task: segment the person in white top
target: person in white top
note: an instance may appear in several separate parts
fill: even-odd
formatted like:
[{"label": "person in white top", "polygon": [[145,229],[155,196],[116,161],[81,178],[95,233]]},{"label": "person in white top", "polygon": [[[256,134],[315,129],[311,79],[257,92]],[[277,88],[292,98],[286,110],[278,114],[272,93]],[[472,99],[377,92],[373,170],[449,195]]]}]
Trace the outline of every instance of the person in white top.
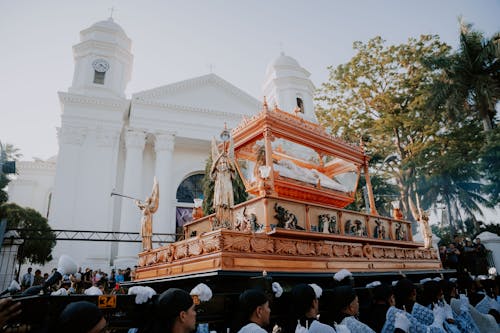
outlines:
[{"label": "person in white top", "polygon": [[321,295],[322,291],[320,287],[316,285],[302,284],[298,284],[292,289],[291,294],[292,315],[289,330],[293,330],[297,333],[301,332],[318,333],[335,333],[335,330],[330,326],[322,323],[317,320],[319,313],[319,298]]},{"label": "person in white top", "polygon": [[267,331],[263,328],[270,324],[270,315],[271,311],[268,298],[262,291],[255,289],[249,289],[242,293],[239,298],[239,319],[241,323],[240,326],[244,325],[239,329],[238,333],[267,333]]}]

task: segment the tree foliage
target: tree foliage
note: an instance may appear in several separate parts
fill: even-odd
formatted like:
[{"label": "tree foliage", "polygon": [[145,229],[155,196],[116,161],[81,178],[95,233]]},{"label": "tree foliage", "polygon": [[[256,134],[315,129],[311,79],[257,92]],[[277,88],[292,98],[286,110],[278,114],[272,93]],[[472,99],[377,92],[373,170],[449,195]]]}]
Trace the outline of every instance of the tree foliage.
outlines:
[{"label": "tree foliage", "polygon": [[431,107],[444,107],[451,120],[456,121],[470,115],[482,123],[484,131],[489,131],[493,129],[496,112],[496,106],[500,99],[500,32],[495,33],[492,38],[485,38],[483,33],[472,29],[472,24],[460,22],[459,48],[457,52],[432,59],[431,66],[440,70],[441,76],[435,82],[434,93],[430,101]]},{"label": "tree foliage", "polygon": [[442,57],[450,52],[450,47],[439,41],[438,36],[424,35],[418,39],[410,38],[406,44],[387,46],[381,37],[375,37],[366,43],[355,42],[353,46],[356,53],[350,61],[335,68],[330,67],[329,81],[323,84],[316,97],[319,106],[317,115],[320,122],[334,134],[354,142],[361,138],[365,141],[367,153],[372,156],[375,166],[384,176],[395,180],[403,205],[403,212],[408,219],[410,215],[410,201],[414,200],[418,177],[417,168],[412,158],[433,143],[435,133],[440,129],[439,121],[434,121],[436,114],[427,108],[426,102],[431,93],[432,84],[439,73],[425,65],[429,58]]},{"label": "tree foliage", "polygon": [[7,229],[21,229],[19,232],[21,238],[26,238],[18,254],[18,260],[23,263],[29,262],[43,265],[46,262],[52,260],[51,252],[56,243],[55,236],[50,227],[46,218],[45,218],[34,209],[21,207],[13,203],[5,203],[0,206],[0,219],[7,219]]}]

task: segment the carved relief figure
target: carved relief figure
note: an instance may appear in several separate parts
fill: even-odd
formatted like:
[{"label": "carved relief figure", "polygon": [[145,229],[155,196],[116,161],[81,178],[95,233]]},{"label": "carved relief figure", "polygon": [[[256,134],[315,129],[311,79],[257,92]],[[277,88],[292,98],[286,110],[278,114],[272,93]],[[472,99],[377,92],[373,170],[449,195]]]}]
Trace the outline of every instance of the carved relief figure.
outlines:
[{"label": "carved relief figure", "polygon": [[407,237],[405,227],[401,223],[397,222],[395,225],[395,236],[396,240],[407,240]]},{"label": "carved relief figure", "polygon": [[144,202],[136,200],[135,203],[139,208],[142,212],[141,225],[141,230],[140,234],[142,238],[142,245],[143,251],[150,251],[152,248],[152,237],[153,231],[152,227],[153,219],[153,214],[157,211],[159,204],[159,185],[155,176],[151,196],[147,197]]},{"label": "carved relief figure", "polygon": [[366,230],[361,220],[355,220],[354,222],[350,220],[348,220],[345,225],[345,232],[347,235],[360,236],[367,236]]},{"label": "carved relief figure", "polygon": [[230,209],[234,204],[234,198],[232,182],[236,175],[233,161],[228,152],[226,143],[224,143],[224,147],[222,152],[219,152],[215,139],[212,139],[212,161],[213,161],[210,172],[210,176],[214,183],[214,188],[213,207],[215,208],[216,220],[214,224],[215,228],[228,227],[231,219]]},{"label": "carved relief figure", "polygon": [[318,231],[324,233],[328,233],[332,234],[337,233],[337,218],[335,214],[322,214],[318,216]]},{"label": "carved relief figure", "polygon": [[373,237],[379,239],[385,239],[387,238],[385,225],[384,224],[383,222],[377,219],[375,221],[376,226],[374,228]]},{"label": "carved relief figure", "polygon": [[298,225],[298,221],[296,216],[292,213],[287,210],[283,207],[278,205],[278,203],[275,203],[274,208],[276,215],[274,216],[278,221],[277,227],[288,229],[297,230],[304,230],[304,228]]},{"label": "carved relief figure", "polygon": [[263,225],[257,223],[257,217],[255,213],[246,214],[246,211],[247,207],[245,207],[242,212],[238,212],[236,217],[234,229],[239,231],[252,232],[262,232],[263,230]]}]

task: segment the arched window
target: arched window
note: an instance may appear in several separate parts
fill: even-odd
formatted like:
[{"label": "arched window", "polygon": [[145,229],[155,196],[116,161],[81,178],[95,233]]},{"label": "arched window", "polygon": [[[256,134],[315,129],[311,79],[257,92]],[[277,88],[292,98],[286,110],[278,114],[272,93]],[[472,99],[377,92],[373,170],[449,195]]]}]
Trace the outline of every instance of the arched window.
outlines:
[{"label": "arched window", "polygon": [[195,198],[199,198],[203,196],[203,186],[202,182],[204,175],[202,174],[195,174],[186,178],[179,186],[177,190],[176,198],[178,202],[188,203],[192,204]]},{"label": "arched window", "polygon": [[176,210],[176,232],[178,236],[176,240],[181,240],[183,231],[182,226],[186,223],[192,220],[192,213],[194,205],[194,198],[203,198],[203,186],[202,181],[205,174],[195,174],[188,177],[182,181],[177,190],[176,198],[178,203]]},{"label": "arched window", "polygon": [[297,106],[300,110],[301,113],[304,113],[304,105],[303,100],[299,97],[297,97],[296,100]]}]

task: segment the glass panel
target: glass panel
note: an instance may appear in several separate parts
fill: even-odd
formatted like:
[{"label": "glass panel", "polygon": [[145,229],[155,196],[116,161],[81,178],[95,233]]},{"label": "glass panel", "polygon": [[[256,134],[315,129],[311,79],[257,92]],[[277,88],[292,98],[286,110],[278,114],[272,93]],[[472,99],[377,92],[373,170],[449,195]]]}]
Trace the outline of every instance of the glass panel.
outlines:
[{"label": "glass panel", "polygon": [[178,202],[184,202],[193,203],[195,198],[203,198],[203,186],[202,182],[204,175],[202,174],[195,174],[185,179],[179,186],[177,190],[176,198]]}]

